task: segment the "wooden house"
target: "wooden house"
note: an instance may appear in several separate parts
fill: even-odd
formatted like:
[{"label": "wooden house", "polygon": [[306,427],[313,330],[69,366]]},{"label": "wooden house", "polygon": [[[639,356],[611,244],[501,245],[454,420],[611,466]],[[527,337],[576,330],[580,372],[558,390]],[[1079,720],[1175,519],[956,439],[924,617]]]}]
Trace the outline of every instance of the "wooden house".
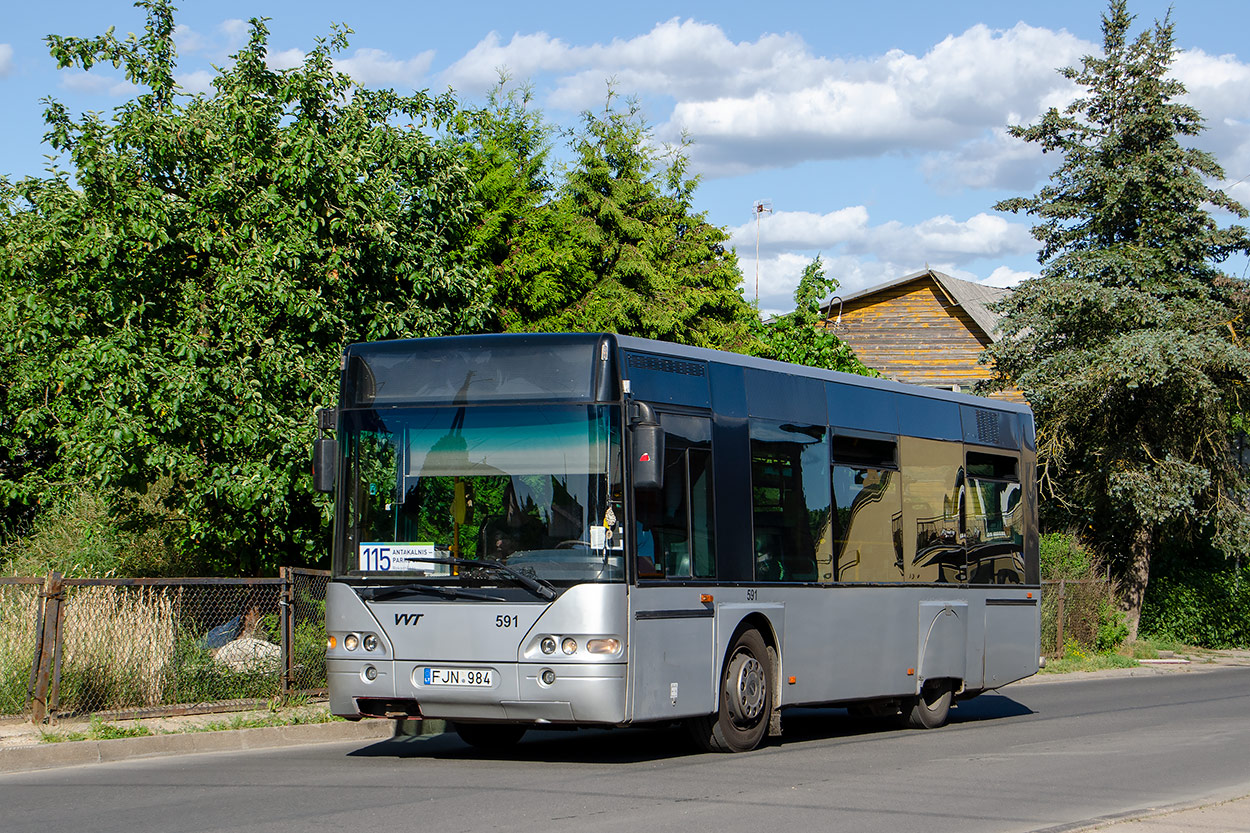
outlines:
[{"label": "wooden house", "polygon": [[[982,350],[998,338],[996,328],[1000,316],[987,307],[1006,296],[1011,290],[960,280],[929,268],[890,282],[832,300],[825,308],[827,326],[833,327],[840,338],[849,344],[863,363],[898,381],[970,393],[975,382],[989,376],[988,368],[977,363]],[[1005,396],[1019,401],[1019,395],[1013,392]]]}]

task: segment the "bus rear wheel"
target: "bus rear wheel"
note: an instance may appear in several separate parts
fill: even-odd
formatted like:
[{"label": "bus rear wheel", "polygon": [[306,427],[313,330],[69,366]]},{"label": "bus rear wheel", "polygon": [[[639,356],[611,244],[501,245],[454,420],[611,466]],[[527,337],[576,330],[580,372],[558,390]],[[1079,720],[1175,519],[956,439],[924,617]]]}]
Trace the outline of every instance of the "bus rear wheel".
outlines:
[{"label": "bus rear wheel", "polygon": [[924,682],[920,695],[912,699],[909,708],[904,708],[905,723],[908,728],[921,729],[931,729],[943,726],[947,721],[953,696],[953,686],[950,680],[933,680]]},{"label": "bus rear wheel", "polygon": [[463,742],[480,750],[495,752],[505,750],[515,746],[526,732],[526,726],[514,724],[456,723],[453,729]]},{"label": "bus rear wheel", "polygon": [[716,714],[692,719],[687,724],[693,738],[705,751],[744,752],[758,747],[767,731],[773,703],[773,669],[767,646],[758,631],[751,629],[740,634],[729,652],[722,675],[718,710]]}]

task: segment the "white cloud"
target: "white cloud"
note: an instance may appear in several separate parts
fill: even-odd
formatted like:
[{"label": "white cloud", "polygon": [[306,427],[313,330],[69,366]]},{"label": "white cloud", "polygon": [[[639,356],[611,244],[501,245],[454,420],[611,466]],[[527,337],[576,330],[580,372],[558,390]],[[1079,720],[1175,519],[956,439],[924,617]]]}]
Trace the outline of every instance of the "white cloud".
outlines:
[{"label": "white cloud", "polygon": [[[1004,31],[980,25],[946,38],[921,56],[897,50],[855,61],[816,55],[798,34],[765,34],[753,41],[731,41],[718,25],[673,18],[636,37],[575,46],[541,32],[515,34],[507,41],[494,31],[442,73],[442,80],[472,95],[493,87],[502,68],[521,80],[551,75],[546,105],[571,111],[602,105],[605,79],[612,78],[621,92],[672,97],[676,105],[657,133],[671,141],[685,128],[696,141],[692,153],[695,170],[719,177],[813,160],[878,156],[891,151],[957,153],[968,143],[1011,121],[1031,120],[1053,104],[1064,105],[1071,97],[1073,85],[1057,74],[1055,67],[1075,63],[1095,46],[1068,33],[1019,24]],[[950,180],[961,173],[988,185],[999,175],[1019,180],[1020,153],[1012,150],[1004,158],[974,165],[969,157],[950,169]]]},{"label": "white cloud", "polygon": [[852,253],[890,252],[891,258],[917,264],[940,262],[965,263],[976,259],[1014,256],[1029,253],[1035,245],[1026,224],[1011,222],[1000,216],[980,213],[962,222],[948,216],[933,217],[915,225],[907,225],[893,221],[871,228],[863,239],[850,242],[847,248]]},{"label": "white cloud", "polygon": [[[828,248],[865,237],[868,225],[868,210],[862,206],[852,206],[826,214],[781,211],[762,217],[759,226],[759,234],[762,250],[773,251],[785,247],[812,249]],[[754,249],[757,227],[754,221],[729,229],[732,244],[740,250]]]},{"label": "white cloud", "polygon": [[212,81],[217,75],[216,71],[206,70],[199,70],[188,73],[176,75],[176,80],[180,87],[182,92],[187,94],[208,93],[212,91]]},{"label": "white cloud", "polygon": [[1054,101],[1065,101],[1071,94],[1071,84],[1054,71],[1055,66],[1074,61],[1092,46],[1064,31],[1056,32],[1020,24],[1003,32],[978,25],[957,36],[949,36],[922,57],[895,50],[869,60],[843,62],[808,56],[789,69],[789,77],[803,83],[764,86],[745,96],[733,92],[701,100],[682,100],[676,104],[667,130],[686,128],[696,140],[695,159],[701,171],[718,174],[731,162],[731,170],[792,164],[806,160],[878,156],[891,151],[953,151],[1010,120],[1032,119]]},{"label": "white cloud", "polygon": [[[821,255],[828,275],[839,279],[841,294],[855,292],[928,267],[969,280],[980,280],[965,268],[969,263],[1011,259],[1031,254],[1035,244],[1025,224],[1012,222],[1000,216],[982,213],[961,221],[943,214],[910,226],[893,221],[872,226],[866,207],[853,206],[823,215],[805,212],[779,212],[760,222],[759,292],[761,309],[769,313],[785,312],[793,307],[792,294],[803,268],[817,255]],[[744,294],[749,300],[755,296],[755,226],[753,222],[729,229],[745,282]],[[999,266],[986,282],[995,285],[1012,285],[1030,274]]]},{"label": "white cloud", "polygon": [[586,49],[576,50],[558,39],[553,39],[544,32],[525,35],[514,34],[510,42],[503,45],[498,32],[491,32],[461,58],[442,72],[442,79],[452,87],[473,94],[485,92],[493,87],[498,79],[499,70],[506,68],[515,78],[526,79],[543,72],[560,71],[573,68],[577,62],[573,55]]},{"label": "white cloud", "polygon": [[357,49],[351,58],[336,58],[334,62],[336,69],[345,72],[360,84],[368,86],[400,86],[420,87],[434,57],[434,50],[425,51],[414,57],[406,60],[396,59],[386,52],[378,49]]},{"label": "white cloud", "polygon": [[998,287],[1013,287],[1027,279],[1038,277],[1036,272],[1014,270],[1008,267],[1000,266],[993,271],[988,278],[983,281],[986,285]]},{"label": "white cloud", "polygon": [[[874,226],[870,225],[868,210],[862,206],[853,206],[822,215],[806,212],[778,212],[762,220],[759,233],[761,252],[771,254],[796,249],[814,251],[842,250],[850,254],[870,254],[874,252],[889,252],[892,260],[912,264],[913,269],[927,263],[952,261],[962,263],[983,258],[1006,257],[1029,253],[1034,245],[1026,224],[1012,222],[998,215],[980,213],[960,222],[948,215],[935,216],[912,226],[893,221]],[[757,229],[753,221],[730,229],[731,241],[741,255],[749,251],[753,257]]]},{"label": "white cloud", "polygon": [[227,19],[217,26],[219,32],[223,35],[232,46],[237,47],[245,43],[249,33],[249,28],[250,24],[246,21],[241,19]]},{"label": "white cloud", "polygon": [[186,24],[176,24],[173,36],[175,45],[180,56],[193,54],[206,48],[205,38]]},{"label": "white cloud", "polygon": [[920,166],[927,180],[941,192],[946,193],[965,188],[991,188],[1015,191],[1029,191],[1049,173],[1055,161],[1053,157],[1045,157],[1037,146],[1011,136],[1004,127],[996,127],[977,138],[964,143],[954,150],[934,153],[927,156]]},{"label": "white cloud", "polygon": [[0,77],[5,77],[12,71],[13,63],[13,49],[11,45],[7,43],[0,43]]},{"label": "white cloud", "polygon": [[297,48],[294,48],[276,52],[270,51],[267,56],[267,64],[271,67],[278,70],[291,69],[301,66],[304,62],[306,55],[303,51]]},{"label": "white cloud", "polygon": [[60,82],[62,87],[76,93],[91,95],[103,95],[115,98],[134,96],[140,92],[140,87],[120,77],[99,71],[64,70]]}]

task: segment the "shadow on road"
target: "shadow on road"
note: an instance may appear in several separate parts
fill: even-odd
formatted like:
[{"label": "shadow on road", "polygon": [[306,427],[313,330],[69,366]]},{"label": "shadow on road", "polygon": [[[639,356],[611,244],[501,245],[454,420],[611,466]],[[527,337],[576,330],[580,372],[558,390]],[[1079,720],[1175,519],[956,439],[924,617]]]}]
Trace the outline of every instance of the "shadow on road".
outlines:
[{"label": "shadow on road", "polygon": [[[673,724],[620,729],[587,729],[568,731],[535,729],[528,732],[519,744],[505,751],[485,751],[468,746],[453,732],[412,737],[398,737],[378,742],[348,753],[348,757],[526,761],[552,763],[624,764],[700,755],[681,726]],[[783,737],[769,740],[764,748],[816,741],[833,741],[870,736],[887,737],[911,733],[900,728],[897,719],[854,717],[841,708],[797,708],[783,712]],[[950,714],[951,725],[972,724],[1033,714],[1032,710],[1011,698],[997,694],[988,694],[960,703]]]}]

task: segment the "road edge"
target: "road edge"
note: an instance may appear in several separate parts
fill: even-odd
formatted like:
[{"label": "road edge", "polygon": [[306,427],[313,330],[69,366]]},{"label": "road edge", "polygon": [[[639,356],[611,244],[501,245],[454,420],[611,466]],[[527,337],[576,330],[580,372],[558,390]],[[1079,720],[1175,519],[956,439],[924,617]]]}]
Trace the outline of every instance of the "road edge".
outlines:
[{"label": "road edge", "polygon": [[0,773],[5,774],[62,767],[116,762],[129,759],[224,751],[241,751],[356,740],[367,741],[387,739],[395,734],[394,722],[385,720],[362,720],[358,722],[339,721],[317,724],[307,724],[214,731],[190,732],[104,740],[67,741],[20,747],[0,748]]}]

